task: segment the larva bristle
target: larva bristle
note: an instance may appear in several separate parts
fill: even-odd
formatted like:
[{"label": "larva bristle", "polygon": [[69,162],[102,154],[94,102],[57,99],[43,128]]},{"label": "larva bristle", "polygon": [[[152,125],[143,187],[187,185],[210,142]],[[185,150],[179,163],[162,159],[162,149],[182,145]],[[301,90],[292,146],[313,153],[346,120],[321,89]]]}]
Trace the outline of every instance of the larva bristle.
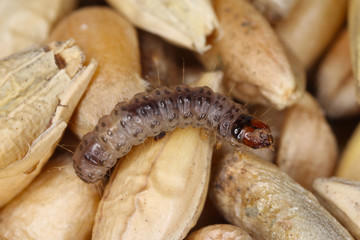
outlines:
[{"label": "larva bristle", "polygon": [[186,85],[180,85],[173,88],[161,87],[148,92],[136,94],[129,102],[121,102],[117,104],[110,114],[101,117],[93,132],[84,136],[74,155],[74,167],[79,177],[86,182],[95,182],[104,177],[109,169],[116,164],[117,159],[127,154],[134,145],[141,144],[148,137],[154,137],[164,132],[172,131],[176,127],[184,128],[190,126],[216,130],[218,136],[227,141],[231,142],[234,147],[244,144],[253,148],[272,147],[273,141],[269,127],[260,121],[248,116],[244,107],[221,94],[215,93],[208,87],[192,88]]}]

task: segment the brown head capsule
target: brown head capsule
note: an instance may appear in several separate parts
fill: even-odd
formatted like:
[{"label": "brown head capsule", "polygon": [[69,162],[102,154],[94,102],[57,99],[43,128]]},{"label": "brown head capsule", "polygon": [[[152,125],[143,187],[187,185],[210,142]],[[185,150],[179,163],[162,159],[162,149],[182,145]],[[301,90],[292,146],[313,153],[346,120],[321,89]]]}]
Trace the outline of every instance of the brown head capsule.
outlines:
[{"label": "brown head capsule", "polygon": [[262,148],[267,148],[274,149],[273,144],[273,138],[271,134],[271,131],[268,125],[259,120],[247,115],[240,115],[233,125],[232,132],[232,138],[231,142],[235,147],[239,144],[244,144],[249,147],[257,149]]},{"label": "brown head capsule", "polygon": [[234,102],[229,98],[219,93],[215,93],[208,87],[191,88],[185,85],[180,85],[173,88],[162,87],[155,89],[149,93],[141,93],[136,95],[128,102],[118,103],[109,115],[102,116],[93,132],[86,134],[73,156],[75,169],[78,176],[86,182],[95,182],[104,177],[108,170],[116,164],[117,159],[127,154],[134,145],[141,144],[148,137],[160,136],[164,132],[172,131],[177,127],[184,128],[189,126],[196,127],[202,127],[211,130],[216,130],[218,137],[222,140],[229,141],[236,148],[242,144],[255,148],[273,148],[273,139],[270,132],[270,128],[264,123],[248,115],[246,109],[241,105]]}]

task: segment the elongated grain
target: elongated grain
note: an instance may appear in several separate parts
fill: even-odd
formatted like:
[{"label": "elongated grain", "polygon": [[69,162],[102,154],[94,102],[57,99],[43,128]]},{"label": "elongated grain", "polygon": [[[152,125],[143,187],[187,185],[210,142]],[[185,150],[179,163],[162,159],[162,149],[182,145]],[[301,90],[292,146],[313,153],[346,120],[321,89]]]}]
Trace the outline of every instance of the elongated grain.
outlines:
[{"label": "elongated grain", "polygon": [[348,0],[320,0],[316,1],[310,0],[300,0],[289,17],[276,25],[276,31],[282,40],[294,53],[299,59],[303,66],[307,69],[317,60],[339,30],[345,19]]},{"label": "elongated grain", "polygon": [[328,240],[353,239],[346,229],[327,211],[323,208],[314,196],[294,181],[286,174],[274,165],[263,160],[250,153],[243,152],[228,155],[215,164],[209,191],[212,198],[216,206],[228,222],[241,227],[256,239],[272,240],[285,239],[295,239],[299,240],[306,239]]},{"label": "elongated grain", "polygon": [[355,83],[358,102],[360,102],[360,68],[359,64],[360,52],[359,44],[360,40],[360,33],[359,29],[360,23],[360,15],[358,10],[360,7],[360,1],[358,0],[350,0],[349,2],[348,15],[349,31],[350,39],[350,48],[352,67],[353,70],[356,83]]},{"label": "elongated grain", "polygon": [[313,181],[317,178],[322,177],[329,177],[333,173],[338,155],[338,150],[336,138],[319,105],[313,97],[307,92],[304,97],[296,104],[285,110],[284,122],[282,127],[277,158],[276,162],[279,167],[296,181],[309,190],[311,190]]},{"label": "elongated grain", "polygon": [[108,0],[107,2],[114,7],[130,20],[135,26],[160,36],[175,44],[201,53],[210,47],[206,40],[207,36],[218,30],[218,22],[210,1],[206,0],[201,0],[193,1],[189,0],[175,1],[153,0],[145,0],[141,1],[133,0]]},{"label": "elongated grain", "polygon": [[95,127],[98,119],[104,114],[108,114],[118,101],[126,100],[138,92],[144,92],[146,84],[139,77],[141,71],[137,35],[134,27],[127,22],[120,14],[109,8],[96,6],[84,8],[76,11],[62,20],[54,29],[50,36],[50,40],[73,38],[88,57],[97,59],[99,65],[93,79],[76,109],[71,120],[70,128],[80,138]]},{"label": "elongated grain", "polygon": [[186,239],[187,240],[217,240],[215,239],[222,240],[251,240],[252,238],[242,229],[236,226],[228,224],[216,224],[214,225],[210,225],[202,228],[196,231],[191,233]]},{"label": "elongated grain", "polygon": [[359,146],[360,142],[360,126],[359,124],[353,132],[350,138],[346,144],[345,148],[342,153],[340,157],[339,163],[337,167],[335,175],[339,177],[347,179],[352,180],[360,181],[360,177],[359,173],[360,169],[360,150]]},{"label": "elongated grain", "polygon": [[334,44],[326,55],[319,68],[316,81],[317,89],[317,99],[326,112],[326,115],[332,118],[341,118],[354,116],[360,113],[360,106],[357,100],[356,91],[356,84],[351,63],[349,38],[349,34],[347,30],[344,30],[336,40]]},{"label": "elongated grain", "polygon": [[85,240],[91,235],[91,231],[98,203],[100,199],[100,193],[97,185],[91,185],[83,183],[74,173],[70,154],[61,154],[51,160],[30,186],[3,208],[0,212],[0,238],[4,239],[21,240],[25,239],[30,240],[46,240],[50,239],[57,240],[70,240],[74,239]]},{"label": "elongated grain", "polygon": [[261,103],[274,106],[280,109],[291,105],[300,98],[304,90],[304,83],[305,79],[303,70],[298,64],[294,64],[291,57],[282,46],[274,31],[266,20],[248,1],[242,0],[216,0],[214,5],[222,30],[218,41],[213,42],[214,47],[201,56],[202,61],[208,70],[219,69],[224,69],[226,84],[231,95],[245,102],[257,103]]},{"label": "elongated grain", "polygon": [[45,0],[34,0],[30,1],[24,0],[2,0],[0,3],[0,43],[1,41],[0,50],[0,58],[10,55],[23,49],[38,45],[44,43],[48,36],[51,29],[56,21],[75,8],[78,0],[55,0],[51,1]]},{"label": "elongated grain", "polygon": [[254,5],[268,20],[272,25],[279,21],[288,17],[298,2],[298,0],[250,0]]},{"label": "elongated grain", "polygon": [[355,181],[347,180],[340,178],[333,177],[331,178],[321,178],[314,181],[313,187],[315,191],[316,195],[320,201],[332,215],[334,215],[349,231],[356,239],[360,239],[360,210],[359,206],[360,202],[360,181]]}]

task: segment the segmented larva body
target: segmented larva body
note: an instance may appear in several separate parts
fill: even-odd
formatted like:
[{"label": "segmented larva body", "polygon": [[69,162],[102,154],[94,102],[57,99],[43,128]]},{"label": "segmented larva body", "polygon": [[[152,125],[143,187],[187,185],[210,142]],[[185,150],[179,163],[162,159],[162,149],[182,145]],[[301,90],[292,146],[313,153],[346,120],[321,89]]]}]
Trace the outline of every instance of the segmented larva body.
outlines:
[{"label": "segmented larva body", "polygon": [[209,87],[200,87],[194,88],[184,85],[180,85],[173,88],[162,87],[155,89],[148,93],[140,93],[136,95],[128,102],[121,102],[117,104],[110,114],[100,118],[94,131],[85,135],[75,152],[73,157],[75,170],[78,176],[86,182],[95,182],[103,178],[109,169],[114,166],[119,158],[127,154],[134,145],[141,144],[148,137],[153,137],[165,132],[171,131],[178,127],[183,128],[190,126],[216,130],[218,138],[228,141],[235,147],[244,144],[253,148],[272,147],[273,141],[269,127],[264,123],[248,115],[246,109],[241,105],[218,93],[214,93]]}]

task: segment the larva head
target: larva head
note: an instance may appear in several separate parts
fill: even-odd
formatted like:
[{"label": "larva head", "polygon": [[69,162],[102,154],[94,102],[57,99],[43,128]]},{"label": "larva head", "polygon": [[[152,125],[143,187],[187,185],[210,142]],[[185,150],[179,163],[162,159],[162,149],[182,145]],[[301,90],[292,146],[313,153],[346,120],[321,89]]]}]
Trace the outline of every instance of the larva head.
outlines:
[{"label": "larva head", "polygon": [[104,177],[108,169],[105,165],[111,157],[107,151],[105,151],[94,137],[93,134],[90,133],[85,135],[80,143],[73,156],[73,163],[76,174],[84,181],[88,183],[92,183],[96,182]]},{"label": "larva head", "polygon": [[274,143],[270,128],[268,125],[259,120],[247,115],[240,115],[233,124],[232,129],[232,138],[231,142],[235,145],[239,145],[241,143],[252,148],[258,149],[261,148],[267,148],[274,149]]}]

